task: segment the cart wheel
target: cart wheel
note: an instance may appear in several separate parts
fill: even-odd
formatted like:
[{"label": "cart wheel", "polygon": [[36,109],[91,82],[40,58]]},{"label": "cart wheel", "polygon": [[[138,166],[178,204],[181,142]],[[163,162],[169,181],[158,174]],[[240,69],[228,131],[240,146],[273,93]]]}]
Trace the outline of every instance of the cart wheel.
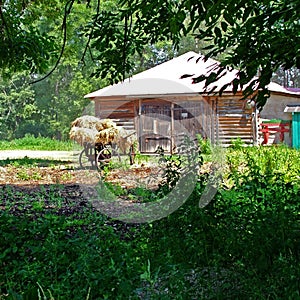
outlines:
[{"label": "cart wheel", "polygon": [[98,154],[96,159],[96,163],[98,168],[101,169],[111,161],[121,162],[121,158],[119,152],[115,149],[109,146],[104,146],[104,147]]},{"label": "cart wheel", "polygon": [[129,153],[130,165],[133,165],[135,161],[135,156],[134,147],[132,144],[130,147]]},{"label": "cart wheel", "polygon": [[86,149],[83,149],[80,154],[79,157],[79,162],[80,168],[84,169],[88,169],[95,168],[95,155],[91,153],[90,152],[87,156],[87,152]]}]

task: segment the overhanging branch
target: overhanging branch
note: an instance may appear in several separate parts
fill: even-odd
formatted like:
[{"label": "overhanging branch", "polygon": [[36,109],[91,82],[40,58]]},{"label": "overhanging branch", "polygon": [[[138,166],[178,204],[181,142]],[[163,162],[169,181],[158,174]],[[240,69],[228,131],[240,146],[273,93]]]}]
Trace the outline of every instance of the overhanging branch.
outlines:
[{"label": "overhanging branch", "polygon": [[34,84],[39,82],[47,78],[48,77],[55,71],[59,64],[62,58],[65,48],[67,40],[67,18],[70,13],[75,0],[71,0],[66,3],[65,8],[64,16],[62,25],[63,35],[63,43],[61,49],[60,54],[54,66],[51,70],[51,71],[41,78],[34,81],[30,82],[30,84]]}]

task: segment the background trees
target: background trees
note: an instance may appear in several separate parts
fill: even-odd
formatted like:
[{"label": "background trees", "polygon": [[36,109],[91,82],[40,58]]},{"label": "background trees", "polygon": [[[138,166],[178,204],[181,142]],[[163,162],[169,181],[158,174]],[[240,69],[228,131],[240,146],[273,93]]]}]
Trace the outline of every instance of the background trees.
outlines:
[{"label": "background trees", "polygon": [[[84,23],[91,19],[89,7],[74,3],[71,10],[66,12],[72,6],[56,1],[23,1],[25,6],[19,6],[17,1],[11,3],[7,0],[2,7],[2,29],[5,34],[1,38],[9,45],[5,51],[3,42],[0,47],[11,59],[0,56],[2,71],[0,90],[0,108],[1,139],[7,139],[23,136],[27,133],[58,138],[66,138],[70,127],[70,122],[80,114],[87,103],[83,96],[91,90],[99,87],[100,82],[90,76],[96,66],[89,55],[86,55],[84,60],[81,59],[85,50],[87,39],[83,34],[82,28]],[[22,39],[18,42],[6,33],[12,30],[3,27],[3,19],[7,27],[13,25],[17,32],[24,28],[30,32],[31,42]],[[51,41],[51,45],[39,45],[39,38],[45,34]],[[48,58],[44,60],[40,55],[39,51],[45,52]],[[19,11],[20,19],[14,17],[12,12]],[[13,107],[16,114],[8,113],[8,107]],[[40,47],[38,52],[34,47]],[[9,47],[14,47],[15,51]],[[50,72],[52,76],[47,76]]]},{"label": "background trees", "polygon": [[23,124],[29,120],[31,120],[38,111],[37,107],[35,103],[35,95],[33,90],[28,84],[28,76],[23,73],[18,73],[14,75],[9,81],[5,81],[0,78],[0,139],[8,139],[18,135],[18,131]]}]

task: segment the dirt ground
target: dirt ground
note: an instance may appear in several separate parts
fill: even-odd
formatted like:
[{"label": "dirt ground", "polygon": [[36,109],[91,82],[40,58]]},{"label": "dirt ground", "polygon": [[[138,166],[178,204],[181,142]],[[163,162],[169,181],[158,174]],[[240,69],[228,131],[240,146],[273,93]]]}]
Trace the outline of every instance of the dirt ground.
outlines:
[{"label": "dirt ground", "polygon": [[[78,153],[59,151],[29,151],[25,153],[24,151],[0,151],[0,191],[5,189],[9,186],[18,191],[30,193],[45,187],[54,186],[58,185],[64,188],[66,195],[80,195],[79,190],[84,191],[95,188],[101,182],[106,181],[118,186],[123,189],[127,190],[139,187],[149,190],[156,190],[161,182],[164,170],[161,166],[148,162],[111,170],[108,172],[100,172],[97,170],[89,168],[83,169],[79,167],[78,158]],[[24,154],[28,159],[28,164],[24,165],[23,161],[18,158],[24,158]],[[90,197],[86,192],[83,196]]]},{"label": "dirt ground", "polygon": [[[104,180],[104,176],[96,170],[88,169],[80,169],[73,166],[75,165],[71,163],[62,164],[49,166],[37,166],[27,167],[10,165],[0,166],[0,185],[7,185],[30,186],[56,184],[81,184],[94,185],[100,180]],[[107,176],[105,176],[105,180],[125,188],[133,188],[140,184],[141,184],[145,187],[151,188],[155,188],[154,178],[157,174],[157,168],[146,166],[136,166],[125,170],[113,170],[109,172]]]},{"label": "dirt ground", "polygon": [[[151,193],[159,187],[164,172],[164,168],[152,162],[146,162],[130,166],[121,167],[107,171],[99,171],[90,167],[85,169],[80,168],[75,156],[68,160],[59,160],[56,152],[54,159],[37,158],[25,160],[25,165],[23,159],[0,159],[0,209],[4,209],[7,201],[17,201],[13,208],[15,214],[22,214],[26,213],[25,204],[25,198],[33,200],[41,195],[47,209],[53,209],[50,199],[54,193],[63,201],[64,205],[58,209],[58,214],[68,214],[75,210],[81,211],[87,205],[92,204],[94,209],[116,220],[123,220],[127,223],[135,223],[144,222],[143,218],[138,216],[143,215],[144,209],[143,202],[148,200],[148,193],[144,193],[145,189]],[[109,189],[102,186],[104,180],[113,184],[112,188],[116,191],[113,202],[110,200]],[[142,189],[137,189],[132,193],[134,189],[141,187]]]},{"label": "dirt ground", "polygon": [[[54,163],[45,159],[31,165],[17,165],[18,159],[13,160],[0,160],[0,211],[5,208],[7,201],[17,202],[10,210],[16,215],[20,215],[26,213],[28,204],[26,201],[31,201],[42,196],[44,204],[45,211],[54,209],[59,214],[67,215],[81,210],[91,202],[93,208],[108,216],[118,219],[119,215],[133,210],[139,210],[139,204],[135,203],[126,197],[118,198],[117,202],[108,203],[101,200],[102,196],[98,194],[96,187],[105,180],[117,185],[123,189],[127,190],[139,186],[154,189],[158,188],[158,179],[157,168],[144,165],[134,166],[124,169],[116,169],[104,174],[105,173],[92,169],[80,169],[78,165],[68,161],[53,161]],[[50,199],[54,193],[57,197],[62,200],[64,204],[58,208],[53,206]],[[105,194],[102,199],[107,199]]]},{"label": "dirt ground", "polygon": [[[93,192],[94,187],[104,180],[117,185],[124,189],[131,189],[139,186],[151,189],[156,189],[159,183],[158,176],[159,171],[156,167],[147,165],[137,165],[125,168],[112,170],[106,173],[90,168],[83,169],[79,167],[78,159],[78,155],[76,156],[72,153],[61,152],[37,151],[13,151],[9,153],[8,151],[0,151],[0,191],[3,196],[8,188],[16,193],[29,194],[37,193],[42,190],[48,190],[60,187],[67,202],[76,198],[80,201],[85,198],[88,199],[90,190]],[[28,160],[28,164],[24,165],[24,154]]]},{"label": "dirt ground", "polygon": [[71,161],[76,160],[80,152],[76,151],[50,151],[28,150],[0,150],[0,160],[13,159],[20,159],[25,157],[32,158],[49,159],[65,161]]}]

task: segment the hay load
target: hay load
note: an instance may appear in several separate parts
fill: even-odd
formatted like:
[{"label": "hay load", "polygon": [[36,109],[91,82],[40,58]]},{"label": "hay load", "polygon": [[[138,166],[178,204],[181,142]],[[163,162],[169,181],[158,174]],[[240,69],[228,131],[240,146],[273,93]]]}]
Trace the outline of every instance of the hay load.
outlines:
[{"label": "hay load", "polygon": [[85,115],[85,116],[80,117],[75,120],[71,123],[71,127],[76,127],[92,129],[98,131],[99,131],[113,127],[116,127],[116,125],[113,121],[109,119],[105,119],[101,120],[99,118],[92,116]]},{"label": "hay load", "polygon": [[109,119],[105,119],[101,120],[93,116],[82,116],[73,121],[71,125],[72,126],[69,135],[72,140],[74,140],[81,145],[84,145],[84,143],[89,143],[93,144],[98,143],[107,144],[113,142],[117,135],[119,131],[116,125],[113,121]]},{"label": "hay load", "polygon": [[75,127],[92,129],[98,131],[102,129],[102,125],[100,121],[97,117],[91,116],[85,115],[87,116],[83,116],[76,119],[72,122],[71,127]]},{"label": "hay load", "polygon": [[118,135],[119,131],[117,127],[115,126],[116,127],[112,127],[106,128],[98,132],[95,137],[95,143],[107,144],[110,143],[114,142]]},{"label": "hay load", "polygon": [[76,127],[72,127],[69,133],[70,139],[71,139],[75,141],[82,146],[85,144],[83,143],[89,143],[93,144],[95,139],[95,137],[98,131],[93,129],[87,128]]},{"label": "hay load", "polygon": [[99,120],[99,126],[97,130],[100,131],[111,128],[116,128],[117,126],[115,125],[117,124],[112,121],[113,120],[107,119],[102,119],[104,120]]},{"label": "hay load", "polygon": [[135,132],[131,130],[126,130],[122,127],[116,125],[113,121],[109,119],[105,119],[101,120],[93,116],[82,116],[73,121],[71,125],[72,125],[69,135],[71,139],[83,146],[85,143],[96,144],[101,144],[105,145],[111,143],[116,143],[118,147],[122,153],[128,153],[131,146],[137,142],[137,138]]}]

